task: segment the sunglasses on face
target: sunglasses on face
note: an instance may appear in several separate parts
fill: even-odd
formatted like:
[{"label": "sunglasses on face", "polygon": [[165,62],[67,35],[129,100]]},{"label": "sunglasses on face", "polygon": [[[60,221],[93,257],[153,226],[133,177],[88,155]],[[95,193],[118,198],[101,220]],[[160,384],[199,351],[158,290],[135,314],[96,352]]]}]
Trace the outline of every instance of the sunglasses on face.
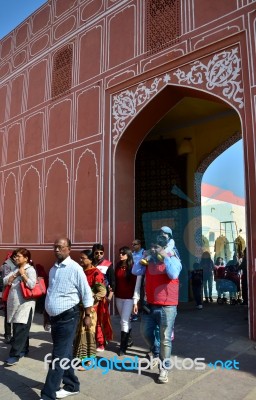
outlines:
[{"label": "sunglasses on face", "polygon": [[93,254],[98,255],[102,255],[105,253],[102,251],[95,251],[95,253]]},{"label": "sunglasses on face", "polygon": [[140,244],[138,243],[132,243],[132,246],[136,246]]},{"label": "sunglasses on face", "polygon": [[123,255],[128,255],[124,252],[120,252],[120,255],[125,256]]}]

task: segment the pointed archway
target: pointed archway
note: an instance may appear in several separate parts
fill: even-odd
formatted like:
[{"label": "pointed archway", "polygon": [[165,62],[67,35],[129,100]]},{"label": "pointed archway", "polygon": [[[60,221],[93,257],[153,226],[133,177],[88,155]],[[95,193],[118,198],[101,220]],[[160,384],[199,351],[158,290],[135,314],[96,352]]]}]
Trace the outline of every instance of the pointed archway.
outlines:
[{"label": "pointed archway", "polygon": [[[180,298],[183,302],[188,300],[188,275],[189,267],[195,260],[198,244],[195,240],[194,230],[198,228],[193,224],[201,219],[200,203],[198,203],[196,190],[198,183],[195,178],[198,167],[213,150],[228,142],[235,132],[241,132],[240,118],[236,111],[222,100],[208,93],[185,87],[180,87],[168,85],[149,102],[135,117],[117,140],[114,157],[114,233],[116,250],[123,245],[128,245],[135,236],[144,240],[147,248],[151,231],[157,231],[162,225],[169,225],[174,231],[174,237],[180,251],[183,263],[183,270],[180,278],[181,284]],[[191,142],[191,151],[184,151],[182,144],[184,140],[189,138]]]}]

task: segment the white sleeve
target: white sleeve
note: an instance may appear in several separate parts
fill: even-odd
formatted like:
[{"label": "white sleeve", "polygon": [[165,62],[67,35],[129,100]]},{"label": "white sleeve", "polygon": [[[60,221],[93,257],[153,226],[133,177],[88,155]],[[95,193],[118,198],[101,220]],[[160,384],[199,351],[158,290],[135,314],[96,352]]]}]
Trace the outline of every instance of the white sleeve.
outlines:
[{"label": "white sleeve", "polygon": [[140,292],[142,277],[142,275],[138,275],[136,281],[136,283],[133,296],[133,303],[136,304],[137,304],[140,299]]}]

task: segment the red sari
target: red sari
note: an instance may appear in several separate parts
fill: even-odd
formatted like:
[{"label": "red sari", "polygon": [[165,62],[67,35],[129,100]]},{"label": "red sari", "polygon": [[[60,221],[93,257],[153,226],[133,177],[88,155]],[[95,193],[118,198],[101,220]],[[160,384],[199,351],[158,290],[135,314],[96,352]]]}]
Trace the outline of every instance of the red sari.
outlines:
[{"label": "red sari", "polygon": [[88,281],[88,283],[92,290],[94,299],[94,305],[91,312],[91,326],[85,328],[83,323],[83,319],[84,309],[81,305],[80,317],[74,342],[73,353],[74,357],[82,359],[96,357],[96,341],[97,313],[98,305],[105,300],[106,289],[103,283],[104,281],[104,276],[98,269],[94,267],[84,271]]},{"label": "red sari", "polygon": [[[105,346],[108,342],[113,339],[113,333],[111,324],[109,311],[108,304],[106,297],[100,299],[100,300],[95,306],[97,314],[96,335],[96,344]],[[84,271],[86,275],[89,284],[95,294],[94,288],[96,283],[104,284],[105,280],[104,274],[97,269],[99,268],[95,268]]]}]

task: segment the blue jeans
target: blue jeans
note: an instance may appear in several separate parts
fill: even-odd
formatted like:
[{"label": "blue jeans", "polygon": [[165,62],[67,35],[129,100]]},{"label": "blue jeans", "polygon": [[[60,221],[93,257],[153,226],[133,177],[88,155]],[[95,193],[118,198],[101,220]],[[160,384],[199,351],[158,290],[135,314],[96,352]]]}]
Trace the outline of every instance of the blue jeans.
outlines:
[{"label": "blue jeans", "polygon": [[[157,328],[159,329],[160,339],[160,352],[159,357],[161,361],[165,360],[170,359],[172,350],[172,342],[171,337],[177,313],[177,306],[170,306],[148,305],[150,312],[149,314],[144,313],[142,317],[141,326],[141,332],[144,338],[150,349],[156,357]],[[170,362],[164,361],[167,368],[170,366]]]},{"label": "blue jeans", "polygon": [[[205,298],[212,297],[212,293],[213,277],[211,276],[209,277],[205,277],[203,281],[203,285],[204,293]],[[209,287],[209,291],[208,293],[208,289]],[[209,297],[208,295],[209,292]]]},{"label": "blue jeans", "polygon": [[58,318],[58,316],[51,318],[51,333],[53,342],[52,361],[58,358],[59,360],[54,363],[49,365],[49,369],[44,386],[41,392],[41,398],[44,400],[56,400],[56,391],[60,390],[61,381],[63,381],[63,388],[70,392],[75,392],[79,391],[80,385],[79,381],[74,372],[74,370],[71,366],[67,369],[61,369],[60,362],[64,357],[72,361],[73,355],[73,343],[79,317],[79,307],[75,307],[64,313],[63,317]]}]

